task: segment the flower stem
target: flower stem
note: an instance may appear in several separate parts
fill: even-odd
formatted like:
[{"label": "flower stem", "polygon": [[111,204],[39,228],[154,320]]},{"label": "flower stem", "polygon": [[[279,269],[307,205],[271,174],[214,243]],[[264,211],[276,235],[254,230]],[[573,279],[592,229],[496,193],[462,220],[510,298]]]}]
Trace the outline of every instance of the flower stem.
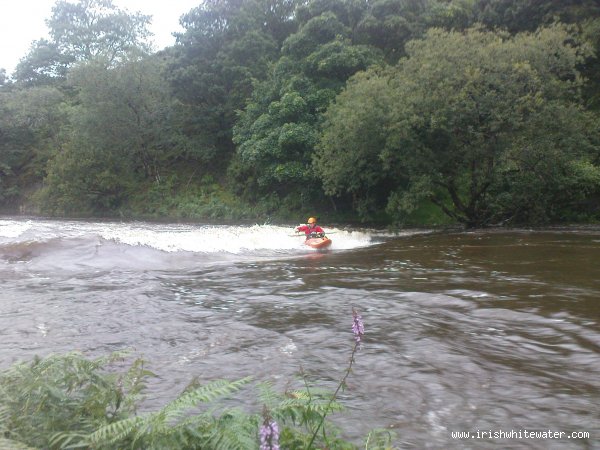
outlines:
[{"label": "flower stem", "polygon": [[307,450],[311,449],[315,439],[321,428],[330,409],[332,404],[335,400],[340,390],[345,384],[345,382],[349,375],[351,371],[352,366],[354,362],[354,356],[357,350],[360,343],[359,342],[355,342],[350,358],[349,364],[344,375],[327,405],[319,423],[312,436],[311,439],[306,448]]}]

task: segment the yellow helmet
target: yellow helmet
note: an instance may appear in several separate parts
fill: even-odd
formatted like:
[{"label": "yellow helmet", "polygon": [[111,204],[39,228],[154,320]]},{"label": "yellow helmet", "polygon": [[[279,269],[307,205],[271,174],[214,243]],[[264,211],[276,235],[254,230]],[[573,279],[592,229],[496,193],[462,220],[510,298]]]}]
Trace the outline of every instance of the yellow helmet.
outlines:
[{"label": "yellow helmet", "polygon": [[318,220],[314,217],[310,217],[309,219],[308,217],[307,223],[310,224],[318,222],[316,221]]}]

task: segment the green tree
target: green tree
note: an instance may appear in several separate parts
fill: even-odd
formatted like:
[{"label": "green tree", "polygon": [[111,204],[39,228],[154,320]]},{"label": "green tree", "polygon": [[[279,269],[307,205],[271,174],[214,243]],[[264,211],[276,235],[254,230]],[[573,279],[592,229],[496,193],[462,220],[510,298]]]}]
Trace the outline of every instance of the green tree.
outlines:
[{"label": "green tree", "polygon": [[14,78],[20,83],[28,86],[41,85],[58,84],[66,78],[68,69],[75,61],[69,56],[61,54],[57,45],[45,39],[41,39],[33,42],[26,57],[22,59],[15,69]]},{"label": "green tree", "polygon": [[481,22],[490,27],[498,27],[506,29],[512,32],[527,31],[534,31],[540,26],[549,25],[558,20],[565,23],[576,23],[581,22],[591,17],[598,17],[600,13],[600,5],[594,0],[477,0],[474,5],[476,13],[476,20]]},{"label": "green tree", "polygon": [[595,56],[592,58],[588,58],[581,68],[583,76],[588,80],[585,87],[584,96],[587,100],[588,106],[596,111],[600,110],[600,16],[595,18],[591,18],[582,22],[581,24],[584,37],[595,50]]},{"label": "green tree", "polygon": [[57,45],[60,53],[69,57],[76,61],[88,61],[101,57],[111,65],[140,50],[149,50],[146,39],[151,35],[147,28],[152,17],[138,13],[130,13],[115,6],[111,0],[80,0],[74,4],[64,0],[58,0],[52,10],[52,16],[47,22],[53,42]]},{"label": "green tree", "polygon": [[80,61],[102,60],[107,67],[115,66],[118,62],[129,59],[133,54],[148,53],[149,47],[146,40],[151,35],[147,27],[150,22],[150,17],[139,13],[130,13],[115,6],[111,0],[78,0],[77,4],[65,0],[58,0],[52,10],[52,15],[46,22],[50,32],[50,41],[42,39],[33,43],[29,53],[18,65],[15,72],[16,80],[24,83],[37,84],[64,78],[69,68]]},{"label": "green tree", "polygon": [[231,0],[223,1],[211,0],[192,10],[181,18],[181,22],[186,31],[178,36],[178,43],[171,51],[172,58],[169,77],[175,95],[181,102],[181,117],[187,118],[180,124],[183,130],[207,155],[212,154],[212,170],[219,173],[225,170],[234,151],[231,132],[236,116],[236,111],[242,109],[253,88],[253,81],[264,79],[268,67],[278,56],[281,43],[296,26],[292,16],[297,0],[255,0],[249,1]]},{"label": "green tree", "polygon": [[393,63],[397,62],[400,57],[404,55],[404,46],[409,40],[423,36],[426,28],[426,22],[432,1],[426,0],[375,0],[370,3],[368,10],[357,25],[355,32],[363,43],[375,46],[383,51],[388,62]]},{"label": "green tree", "polygon": [[192,155],[193,151],[174,128],[174,108],[176,101],[172,98],[169,87],[163,75],[164,63],[158,58],[146,58],[138,61],[132,61],[114,69],[105,69],[102,65],[89,64],[76,70],[71,77],[71,85],[78,90],[80,103],[73,121],[74,131],[87,141],[98,147],[118,152],[132,162],[134,171],[143,177],[159,181],[164,167],[177,158],[183,158]]},{"label": "green tree", "polygon": [[70,142],[52,161],[46,181],[43,204],[49,211],[70,213],[81,211],[88,213],[106,213],[119,208],[127,197],[130,190],[147,182],[159,184],[175,163],[198,158],[193,147],[181,134],[176,124],[174,101],[163,73],[164,63],[158,58],[148,58],[109,69],[100,64],[91,63],[78,67],[70,77],[71,87],[78,92],[79,104],[72,109]]},{"label": "green tree", "polygon": [[466,29],[478,22],[478,0],[439,0],[431,3],[431,6],[427,12],[426,17],[426,22],[428,27],[438,27],[446,29]]},{"label": "green tree", "polygon": [[361,216],[365,218],[374,211],[385,208],[389,191],[402,182],[402,177],[395,178],[396,173],[390,172],[389,167],[383,167],[380,157],[388,138],[388,129],[385,125],[389,120],[394,104],[394,100],[389,83],[389,75],[385,70],[376,69],[359,73],[350,79],[347,86],[336,98],[335,102],[325,113],[324,133],[320,136],[319,149],[313,157],[315,170],[323,181],[325,192],[338,197],[350,196],[351,203]]},{"label": "green tree", "polygon": [[543,107],[529,115],[527,128],[517,135],[505,153],[499,165],[497,183],[491,186],[490,203],[494,219],[499,222],[518,223],[546,223],[588,218],[593,211],[593,205],[600,197],[600,138],[598,117],[586,111],[579,105],[552,101]]},{"label": "green tree", "polygon": [[23,191],[28,187],[40,182],[45,175],[46,163],[62,140],[61,134],[66,121],[66,116],[64,104],[65,98],[61,92],[52,87],[37,87],[28,89],[10,89],[0,90],[0,205],[14,208],[23,199]]},{"label": "green tree", "polygon": [[[598,164],[597,120],[579,106],[582,81],[576,66],[588,55],[587,50],[565,27],[556,26],[511,38],[508,34],[471,29],[464,33],[430,30],[425,39],[411,42],[407,47],[408,57],[400,62],[391,75],[382,75],[389,88],[392,107],[378,127],[386,134],[385,144],[379,150],[361,143],[355,144],[349,151],[367,153],[387,175],[397,180],[397,186],[388,193],[388,210],[400,219],[418,202],[426,199],[438,205],[447,215],[469,227],[479,226],[517,216],[516,210],[535,201],[542,210],[548,211],[552,202],[559,202],[555,209],[566,207],[565,197],[578,197],[562,190],[561,197],[553,186],[577,186],[565,182],[583,171],[593,173]],[[337,164],[348,159],[347,141],[339,142],[340,129],[361,120],[345,103],[356,93],[364,98],[383,82],[375,74],[349,85],[348,90],[331,108],[316,165],[329,193],[352,192],[376,185],[378,180],[364,176],[362,186],[352,182],[355,172],[348,172],[348,164]],[[543,164],[526,163],[534,152]],[[594,176],[589,176],[588,188],[593,190]],[[546,218],[538,217],[534,220],[558,218],[556,214]],[[556,121],[568,117],[569,121]]]},{"label": "green tree", "polygon": [[339,19],[349,15],[327,11],[309,19],[299,30],[285,41],[282,47],[282,56],[274,66],[268,80],[258,85],[234,129],[234,140],[238,147],[236,158],[231,173],[249,197],[254,199],[273,193],[280,199],[307,201],[323,194],[311,165],[311,157],[318,139],[322,114],[351,74],[383,61],[381,55],[374,47],[352,44],[350,27]]}]

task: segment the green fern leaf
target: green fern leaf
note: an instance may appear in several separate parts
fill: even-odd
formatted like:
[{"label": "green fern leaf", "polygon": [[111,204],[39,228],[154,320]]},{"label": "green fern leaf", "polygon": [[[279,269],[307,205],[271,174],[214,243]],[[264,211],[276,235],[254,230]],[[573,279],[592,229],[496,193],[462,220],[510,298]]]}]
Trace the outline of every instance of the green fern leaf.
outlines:
[{"label": "green fern leaf", "polygon": [[105,445],[117,442],[132,434],[144,424],[146,420],[146,416],[137,416],[125,419],[100,427],[99,429],[87,436],[86,440],[93,444]]},{"label": "green fern leaf", "polygon": [[200,403],[211,403],[220,398],[225,397],[237,391],[251,380],[250,376],[233,382],[222,380],[218,380],[184,393],[164,407],[162,411],[167,422],[171,422],[182,416],[186,411],[195,407]]}]

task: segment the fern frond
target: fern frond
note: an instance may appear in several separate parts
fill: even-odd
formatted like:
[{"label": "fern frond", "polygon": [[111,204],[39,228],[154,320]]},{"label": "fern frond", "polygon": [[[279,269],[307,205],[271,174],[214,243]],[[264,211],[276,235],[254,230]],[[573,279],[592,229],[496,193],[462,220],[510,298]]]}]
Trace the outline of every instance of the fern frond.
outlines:
[{"label": "fern frond", "polygon": [[[159,448],[170,443],[185,441],[186,436],[194,432],[200,435],[196,430],[208,429],[215,419],[207,413],[190,416],[183,420],[179,420],[191,409],[197,407],[199,403],[211,403],[236,391],[249,382],[250,377],[233,382],[223,381],[216,381],[183,393],[160,410],[146,415],[133,417],[115,422],[104,426],[87,436],[86,441],[96,446],[116,444],[125,439],[130,439],[134,446],[153,447]],[[235,432],[230,436],[226,433],[221,435],[217,442],[224,439],[231,443],[235,434],[246,445],[249,441],[240,437],[239,433]]]},{"label": "fern frond", "polygon": [[50,448],[71,449],[88,447],[88,443],[85,441],[86,435],[78,433],[70,432],[63,432],[59,433],[56,433],[50,437],[49,442]]},{"label": "fern frond", "polygon": [[85,437],[85,440],[91,444],[102,445],[112,444],[121,440],[122,440],[137,431],[147,420],[147,416],[135,416],[112,423],[101,427],[89,435]]},{"label": "fern frond", "polygon": [[282,395],[278,393],[274,390],[271,382],[262,382],[257,385],[258,394],[260,402],[267,407],[268,410],[270,410],[276,406],[282,399]]},{"label": "fern frond", "polygon": [[[10,412],[8,406],[1,404],[0,405],[0,433],[2,433],[6,431],[8,431],[8,423],[10,415]],[[0,398],[7,398],[2,389],[0,389]]]},{"label": "fern frond", "polygon": [[326,400],[312,401],[310,403],[303,400],[293,399],[285,399],[273,410],[298,409],[310,409],[318,413],[322,413],[328,411],[343,411],[343,406],[336,401],[330,403]]},{"label": "fern frond", "polygon": [[239,410],[229,410],[219,418],[214,420],[211,427],[211,431],[206,442],[208,448],[219,450],[252,450],[258,448],[258,438],[257,434],[261,417],[257,415],[248,415]]},{"label": "fern frond", "polygon": [[245,378],[231,382],[224,380],[217,380],[184,393],[164,407],[161,411],[164,415],[166,421],[170,422],[175,420],[182,416],[188,410],[197,407],[199,403],[210,403],[216,400],[227,396],[239,390],[251,380],[250,376]]}]

